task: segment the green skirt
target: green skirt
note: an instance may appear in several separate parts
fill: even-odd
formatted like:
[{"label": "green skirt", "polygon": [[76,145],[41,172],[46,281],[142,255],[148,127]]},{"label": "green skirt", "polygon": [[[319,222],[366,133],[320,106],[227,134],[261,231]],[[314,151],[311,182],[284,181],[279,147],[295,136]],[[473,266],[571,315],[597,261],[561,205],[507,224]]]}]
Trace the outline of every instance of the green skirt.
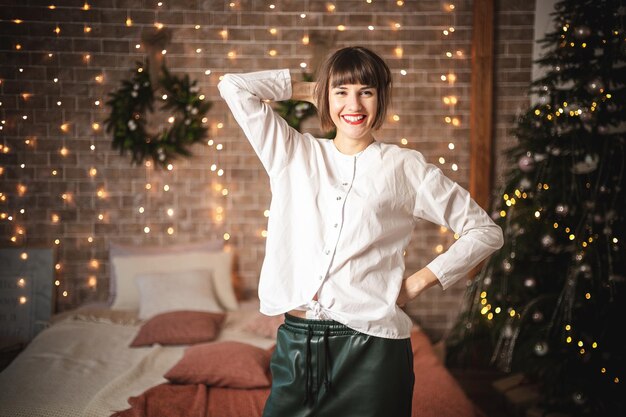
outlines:
[{"label": "green skirt", "polygon": [[276,347],[271,360],[272,388],[264,410],[263,417],[302,417],[306,416],[327,417],[335,416],[340,417],[410,417],[414,382],[413,357],[410,339],[389,339],[363,334],[333,320],[312,320],[286,315],[285,322],[278,330]]}]

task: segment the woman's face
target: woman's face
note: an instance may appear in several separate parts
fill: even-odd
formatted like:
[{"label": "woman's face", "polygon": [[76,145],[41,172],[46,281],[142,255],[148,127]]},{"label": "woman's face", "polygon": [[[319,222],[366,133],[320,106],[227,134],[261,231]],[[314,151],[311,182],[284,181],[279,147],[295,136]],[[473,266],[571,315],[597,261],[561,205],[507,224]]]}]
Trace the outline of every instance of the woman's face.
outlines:
[{"label": "woman's face", "polygon": [[362,140],[370,141],[372,138],[372,129],[377,113],[378,102],[377,93],[377,88],[359,84],[345,84],[329,88],[329,110],[331,118],[337,129],[337,138],[343,139]]}]

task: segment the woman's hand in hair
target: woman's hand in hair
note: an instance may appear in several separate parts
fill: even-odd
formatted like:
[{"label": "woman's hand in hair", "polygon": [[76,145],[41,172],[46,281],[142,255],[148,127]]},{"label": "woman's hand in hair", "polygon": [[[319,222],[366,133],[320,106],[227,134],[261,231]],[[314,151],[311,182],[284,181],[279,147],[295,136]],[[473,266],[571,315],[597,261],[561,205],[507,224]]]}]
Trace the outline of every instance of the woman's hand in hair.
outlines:
[{"label": "woman's hand in hair", "polygon": [[292,95],[291,99],[299,101],[305,101],[310,103],[317,107],[314,91],[315,91],[316,83],[312,82],[292,81]]},{"label": "woman's hand in hair", "polygon": [[433,286],[438,282],[438,278],[431,270],[426,267],[403,280],[399,295],[397,299],[396,304],[402,307],[425,290]]}]

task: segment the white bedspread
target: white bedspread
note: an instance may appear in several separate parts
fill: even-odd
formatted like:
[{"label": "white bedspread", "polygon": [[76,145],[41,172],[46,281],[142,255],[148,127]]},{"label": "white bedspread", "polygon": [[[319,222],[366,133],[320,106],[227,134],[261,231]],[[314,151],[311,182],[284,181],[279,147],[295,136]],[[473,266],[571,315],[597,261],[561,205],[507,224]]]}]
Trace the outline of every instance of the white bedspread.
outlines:
[{"label": "white bedspread", "polygon": [[[147,348],[128,348],[139,329],[139,324],[117,324],[105,321],[87,320],[78,316],[71,316],[40,333],[18,357],[0,375],[0,417],[84,417],[109,417],[113,412],[128,408],[128,397],[138,395],[151,387],[166,381],[163,376],[183,355],[184,347],[164,347],[157,345]],[[274,344],[273,340],[255,336],[243,330],[243,324],[253,311],[240,311],[230,313],[218,340],[233,340],[253,344],[267,349]]]}]

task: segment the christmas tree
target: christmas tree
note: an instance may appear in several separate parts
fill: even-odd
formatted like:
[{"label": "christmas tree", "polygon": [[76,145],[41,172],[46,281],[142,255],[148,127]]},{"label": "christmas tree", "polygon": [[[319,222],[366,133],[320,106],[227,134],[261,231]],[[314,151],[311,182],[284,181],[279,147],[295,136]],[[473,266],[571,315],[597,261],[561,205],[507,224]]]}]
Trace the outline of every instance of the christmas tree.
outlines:
[{"label": "christmas tree", "polygon": [[574,416],[626,416],[624,360],[626,353],[625,334],[626,218],[626,114],[625,107],[626,58],[625,5],[619,0],[567,0],[558,2],[553,13],[555,28],[541,41],[545,52],[538,64],[546,70],[545,76],[531,83],[530,92],[537,99],[516,122],[515,133],[518,143],[505,154],[510,162],[502,190],[493,203],[493,217],[505,233],[505,246],[488,260],[468,289],[462,312],[448,339],[450,364],[493,365],[507,372],[520,372],[538,387],[541,408]]}]

